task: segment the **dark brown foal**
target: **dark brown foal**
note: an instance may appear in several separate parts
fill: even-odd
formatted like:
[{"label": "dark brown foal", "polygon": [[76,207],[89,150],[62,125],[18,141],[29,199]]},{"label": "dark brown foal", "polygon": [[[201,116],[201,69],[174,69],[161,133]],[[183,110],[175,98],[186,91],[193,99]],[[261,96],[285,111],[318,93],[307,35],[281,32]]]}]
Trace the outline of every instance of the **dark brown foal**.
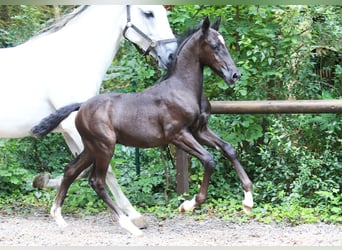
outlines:
[{"label": "dark brown foal", "polygon": [[171,143],[175,145],[201,161],[205,169],[203,180],[198,194],[190,201],[186,201],[180,206],[179,211],[189,211],[206,200],[210,178],[215,168],[213,157],[202,145],[206,145],[218,149],[231,161],[237,172],[241,181],[245,196],[243,203],[244,209],[248,214],[253,205],[252,190],[252,184],[237,158],[236,153],[230,144],[222,140],[208,128],[207,124],[210,113],[210,105],[203,91],[203,66],[208,66],[227,83],[233,84],[240,78],[240,74],[235,65],[225,45],[224,39],[217,31],[220,23],[220,19],[211,27],[207,17],[200,28],[185,39],[179,48],[175,62],[165,78],[153,86],[140,93],[123,94],[117,93],[109,93],[96,96],[82,104],[71,105],[69,111],[60,116],[58,111],[45,120],[44,126],[38,126],[33,129],[34,134],[43,134],[54,129],[67,114],[79,109],[75,122],[84,144],[84,151],[72,162],[66,167],[62,184],[51,211],[59,224],[64,223],[61,213],[61,208],[69,186],[81,172],[91,164],[94,164],[90,179],[90,184],[96,192],[108,205],[114,212],[121,225],[133,234],[140,235],[141,231],[134,226],[110,198],[105,188],[105,178],[108,166],[117,143],[125,145],[144,148],[164,146]]}]

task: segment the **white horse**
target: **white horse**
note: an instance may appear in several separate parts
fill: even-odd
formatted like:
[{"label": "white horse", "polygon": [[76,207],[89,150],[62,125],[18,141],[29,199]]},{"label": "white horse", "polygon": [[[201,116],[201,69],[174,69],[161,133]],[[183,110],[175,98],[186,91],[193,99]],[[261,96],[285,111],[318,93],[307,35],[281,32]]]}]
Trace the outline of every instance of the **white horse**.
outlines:
[{"label": "white horse", "polygon": [[[120,41],[126,38],[157,59],[160,66],[164,67],[170,62],[177,47],[176,40],[169,25],[165,8],[161,6],[154,5],[150,6],[146,5],[137,6],[115,5],[108,6],[99,5],[97,6],[81,6],[45,31],[21,45],[11,48],[0,49],[0,138],[17,138],[30,136],[30,129],[45,117],[63,106],[77,102],[83,102],[99,93],[101,83],[106,72],[119,48]],[[111,167],[109,167],[106,182],[114,196],[118,205],[133,223],[140,227],[147,226],[143,216],[135,210],[121,190],[114,175]],[[83,145],[74,123],[75,113],[61,124],[55,132],[61,132],[69,148],[75,156],[83,151]],[[59,186],[61,178],[47,182],[45,187]]]}]

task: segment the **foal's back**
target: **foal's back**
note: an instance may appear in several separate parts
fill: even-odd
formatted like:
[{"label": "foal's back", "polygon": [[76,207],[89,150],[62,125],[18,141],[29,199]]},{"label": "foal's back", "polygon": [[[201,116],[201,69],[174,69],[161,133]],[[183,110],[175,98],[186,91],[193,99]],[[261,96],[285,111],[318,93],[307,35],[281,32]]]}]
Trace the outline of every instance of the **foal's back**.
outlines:
[{"label": "foal's back", "polygon": [[78,113],[76,120],[76,125],[81,136],[86,140],[90,141],[94,138],[100,139],[108,141],[114,139],[114,143],[119,143],[123,145],[145,148],[152,147],[156,147],[169,144],[177,132],[186,125],[192,122],[194,116],[193,114],[197,109],[195,104],[193,109],[189,103],[187,94],[172,87],[174,79],[170,78],[159,83],[139,93],[107,93],[96,96],[83,103]]}]

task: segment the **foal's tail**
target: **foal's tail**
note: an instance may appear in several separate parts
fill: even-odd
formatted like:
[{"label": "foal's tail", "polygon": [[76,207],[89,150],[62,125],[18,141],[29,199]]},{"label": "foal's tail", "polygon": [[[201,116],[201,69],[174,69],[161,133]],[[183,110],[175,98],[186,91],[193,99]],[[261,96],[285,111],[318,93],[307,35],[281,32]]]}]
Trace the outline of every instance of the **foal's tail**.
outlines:
[{"label": "foal's tail", "polygon": [[30,133],[34,136],[38,137],[47,135],[50,132],[54,129],[65,119],[73,112],[79,110],[81,103],[73,103],[75,104],[68,105],[61,108],[57,110],[57,111],[42,119],[40,123],[32,128]]}]

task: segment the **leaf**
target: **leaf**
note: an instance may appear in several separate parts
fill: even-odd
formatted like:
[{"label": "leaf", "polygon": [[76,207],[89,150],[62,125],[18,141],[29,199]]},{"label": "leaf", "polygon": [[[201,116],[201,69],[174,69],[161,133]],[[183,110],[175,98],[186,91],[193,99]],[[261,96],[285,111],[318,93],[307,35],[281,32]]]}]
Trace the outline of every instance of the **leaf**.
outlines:
[{"label": "leaf", "polygon": [[228,85],[223,81],[219,81],[217,84],[217,85],[220,89],[224,90],[228,89]]},{"label": "leaf", "polygon": [[239,92],[241,96],[246,96],[247,94],[247,89],[239,89]]}]

